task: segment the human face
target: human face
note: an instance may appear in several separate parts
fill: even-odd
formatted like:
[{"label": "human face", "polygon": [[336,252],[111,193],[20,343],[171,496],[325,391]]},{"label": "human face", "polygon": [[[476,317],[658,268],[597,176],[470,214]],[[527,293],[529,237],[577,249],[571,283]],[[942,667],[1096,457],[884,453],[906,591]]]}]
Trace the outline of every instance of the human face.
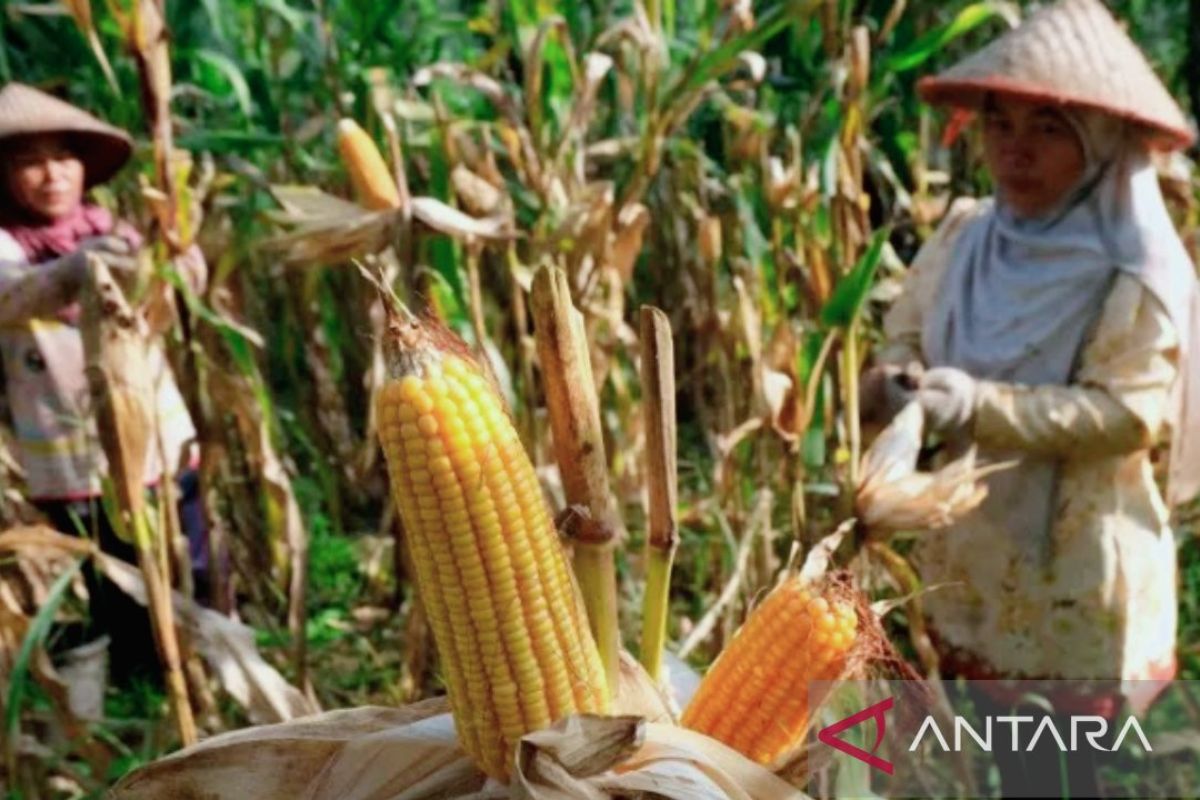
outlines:
[{"label": "human face", "polygon": [[1073,126],[1057,108],[1033,102],[994,96],[985,105],[983,120],[985,162],[1005,202],[1018,217],[1035,218],[1053,209],[1081,180],[1085,170],[1086,158],[1083,145]]},{"label": "human face", "polygon": [[13,145],[13,152],[4,159],[6,180],[10,195],[21,207],[49,220],[58,219],[72,212],[82,201],[85,182],[84,165],[61,137],[55,136],[38,136]]}]

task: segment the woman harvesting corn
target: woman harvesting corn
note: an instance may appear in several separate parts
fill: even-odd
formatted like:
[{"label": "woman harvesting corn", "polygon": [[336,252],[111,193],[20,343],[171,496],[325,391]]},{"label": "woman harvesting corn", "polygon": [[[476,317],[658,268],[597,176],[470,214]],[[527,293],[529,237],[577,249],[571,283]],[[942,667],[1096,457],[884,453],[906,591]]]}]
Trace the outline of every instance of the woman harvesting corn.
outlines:
[{"label": "woman harvesting corn", "polygon": [[[1150,451],[1165,427],[1173,433],[1168,498],[1174,505],[1195,495],[1200,485],[1200,309],[1194,268],[1169,218],[1149,152],[1186,146],[1195,138],[1182,113],[1135,47],[1098,0],[1063,0],[946,72],[919,85],[926,101],[982,113],[985,161],[996,187],[991,200],[957,203],[911,267],[904,293],[885,319],[888,344],[867,382],[895,400],[907,400],[902,373],[933,424],[955,448],[972,442],[994,460],[1020,459],[1019,467],[989,477],[986,503],[951,529],[923,537],[916,559],[926,583],[951,583],[924,601],[945,672],[973,678],[1168,679],[1175,673],[1175,548],[1165,505],[1153,480]],[[1095,772],[1073,760],[1071,796],[1095,792]],[[1057,797],[1057,761],[1024,765],[1046,774]],[[1020,763],[1003,771],[1007,791],[1031,791],[1018,783]],[[1131,697],[1137,707],[1151,698]]]},{"label": "woman harvesting corn", "polygon": [[[10,82],[0,90],[0,341],[6,398],[29,496],[57,529],[74,534],[78,525],[97,536],[102,550],[130,561],[136,560],[133,546],[120,540],[100,505],[101,481],[108,467],[97,437],[86,376],[79,295],[92,261],[99,258],[117,272],[135,269],[133,254],[142,239],[132,226],[86,200],[86,191],[114,176],[133,153],[128,134],[63,101],[25,85]],[[169,464],[162,464],[157,446],[149,449],[145,473],[153,485],[182,461],[192,463],[180,476],[180,519],[189,538],[197,588],[206,588],[207,538],[194,458],[189,460],[188,442],[197,434],[161,349],[154,349],[152,366],[160,428]],[[159,674],[148,618],[138,603],[89,569],[88,579],[92,618],[87,638],[93,644],[110,635],[112,674],[117,681],[126,682],[140,672],[153,679]],[[190,249],[178,266],[197,292],[206,284],[206,266],[198,248]]]}]

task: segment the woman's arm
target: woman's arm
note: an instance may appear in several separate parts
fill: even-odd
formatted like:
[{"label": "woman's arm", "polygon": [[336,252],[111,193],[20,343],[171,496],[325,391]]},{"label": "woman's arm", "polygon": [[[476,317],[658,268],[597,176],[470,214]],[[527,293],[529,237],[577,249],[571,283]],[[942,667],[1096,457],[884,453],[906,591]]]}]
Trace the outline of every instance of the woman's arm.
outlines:
[{"label": "woman's arm", "polygon": [[12,255],[6,250],[0,254],[0,325],[21,324],[33,318],[53,316],[58,310],[74,301],[77,297],[88,269],[88,254],[92,253],[102,258],[112,268],[120,270],[134,270],[134,263],[129,254],[129,245],[123,240],[108,235],[84,240],[74,252],[51,261],[34,264],[6,257]]},{"label": "woman's arm", "polygon": [[1072,457],[1105,456],[1131,452],[1151,446],[1163,425],[1170,389],[1176,374],[1179,342],[1173,324],[1156,298],[1135,278],[1120,275],[1104,307],[1096,334],[1086,347],[1076,382],[1068,386],[1030,386],[984,381],[978,382],[975,395],[973,430],[974,439],[984,445],[1021,450],[1038,454]]},{"label": "woman's arm", "polygon": [[67,256],[51,262],[35,265],[31,265],[15,261],[0,261],[0,325],[14,325],[23,323],[33,318],[52,316],[55,312],[75,299],[82,284],[83,272],[80,259]]}]

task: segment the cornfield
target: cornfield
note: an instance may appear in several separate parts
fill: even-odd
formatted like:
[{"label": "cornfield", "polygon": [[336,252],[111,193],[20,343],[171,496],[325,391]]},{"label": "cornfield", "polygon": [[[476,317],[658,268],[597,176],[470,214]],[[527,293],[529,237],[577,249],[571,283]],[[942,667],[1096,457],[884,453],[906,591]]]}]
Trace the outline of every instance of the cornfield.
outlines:
[{"label": "cornfield", "polygon": [[[644,741],[683,749],[757,798],[805,786],[796,760],[819,698],[770,692],[761,670],[787,671],[786,645],[813,654],[788,681],[837,680],[886,661],[936,671],[903,531],[939,525],[981,501],[973,460],[921,473],[919,408],[911,407],[885,432],[860,426],[858,383],[909,261],[957,196],[987,192],[976,135],[943,140],[953,121],[917,102],[915,81],[1019,21],[1022,3],[818,0],[582,3],[245,1],[87,0],[0,8],[0,76],[52,89],[136,134],[136,163],[95,195],[150,235],[148,288],[128,298],[163,324],[165,347],[197,426],[214,580],[210,608],[195,603],[161,504],[114,493],[114,508],[139,535],[139,565],[112,563],[85,542],[40,528],[8,446],[0,454],[0,705],[5,711],[3,783],[10,797],[98,797],[125,776],[121,797],[155,796],[173,775],[155,760],[196,741],[254,775],[257,745],[310,740],[309,762],[262,758],[262,778],[206,788],[273,796],[399,796],[401,788],[358,784],[371,756],[352,743],[385,730],[413,731],[410,769],[427,755],[444,797],[480,789],[485,778],[533,785],[594,741],[571,780],[654,768],[633,755]],[[108,694],[101,722],[76,718],[52,661],[55,622],[86,614],[78,566],[86,561],[144,600],[170,643],[164,686]],[[1200,91],[1183,5],[1127,0],[1112,4],[1182,99]],[[1181,532],[1181,677],[1200,676],[1200,553]],[[1198,252],[1199,192],[1193,165],[1183,155],[1160,170],[1188,249]],[[170,264],[194,241],[208,258],[210,284],[197,295]],[[119,412],[103,431],[119,451],[140,429]],[[690,706],[680,709],[681,686],[707,672]],[[1200,531],[1194,510],[1179,530]]]}]

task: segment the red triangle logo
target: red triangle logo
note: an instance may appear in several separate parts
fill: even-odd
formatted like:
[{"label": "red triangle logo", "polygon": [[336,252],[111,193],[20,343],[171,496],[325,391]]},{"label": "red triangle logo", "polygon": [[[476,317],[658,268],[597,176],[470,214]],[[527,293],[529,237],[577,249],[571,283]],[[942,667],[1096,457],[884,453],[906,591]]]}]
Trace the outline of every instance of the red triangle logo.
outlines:
[{"label": "red triangle logo", "polygon": [[[890,697],[860,711],[821,730],[818,734],[818,740],[871,766],[892,776],[894,767],[891,762],[874,754],[882,741],[886,728],[886,720],[885,713],[893,707],[894,699]],[[845,741],[838,736],[842,733],[868,719],[874,719],[876,723],[876,735],[874,744],[869,752]]]}]

